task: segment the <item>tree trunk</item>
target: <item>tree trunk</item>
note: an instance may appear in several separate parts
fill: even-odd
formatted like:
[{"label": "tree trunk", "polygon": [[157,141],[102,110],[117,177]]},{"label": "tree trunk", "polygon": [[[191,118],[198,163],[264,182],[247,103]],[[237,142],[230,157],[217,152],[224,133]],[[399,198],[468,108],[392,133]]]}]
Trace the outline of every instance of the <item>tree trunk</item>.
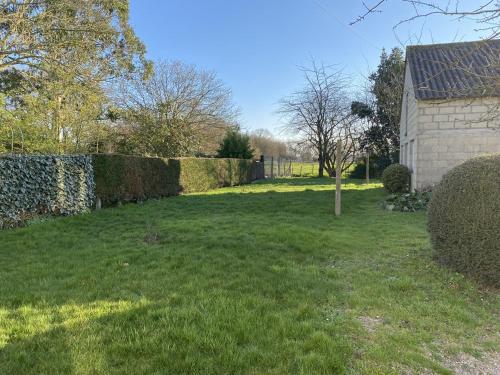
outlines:
[{"label": "tree trunk", "polygon": [[322,156],[321,155],[318,159],[319,166],[318,175],[319,177],[323,177],[324,175],[324,170],[325,166],[324,164],[324,160]]}]

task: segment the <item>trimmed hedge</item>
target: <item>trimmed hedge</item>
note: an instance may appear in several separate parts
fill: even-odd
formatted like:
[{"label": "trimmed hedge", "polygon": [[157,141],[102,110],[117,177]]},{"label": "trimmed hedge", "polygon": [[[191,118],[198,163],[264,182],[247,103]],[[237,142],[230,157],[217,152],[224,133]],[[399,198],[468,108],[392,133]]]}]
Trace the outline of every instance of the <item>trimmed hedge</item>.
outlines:
[{"label": "trimmed hedge", "polygon": [[252,182],[252,161],[240,159],[218,159],[188,158],[168,159],[110,154],[97,154],[92,156],[93,160],[96,189],[96,196],[100,198],[103,205],[107,206],[123,201],[139,201],[190,192],[204,191],[220,187],[238,185]]},{"label": "trimmed hedge", "polygon": [[409,192],[410,186],[411,173],[407,167],[401,164],[392,164],[383,171],[382,178],[383,185],[387,192],[394,194],[399,193],[405,193]]},{"label": "trimmed hedge", "polygon": [[89,156],[16,155],[0,156],[0,228],[12,227],[20,225],[26,221],[37,216],[49,214],[54,215],[70,215],[80,213],[88,210],[92,207],[94,200],[94,185],[92,164]]},{"label": "trimmed hedge", "polygon": [[500,287],[500,155],[481,157],[469,160],[448,172],[434,190],[428,211],[428,227],[437,258],[440,263],[487,284]]}]

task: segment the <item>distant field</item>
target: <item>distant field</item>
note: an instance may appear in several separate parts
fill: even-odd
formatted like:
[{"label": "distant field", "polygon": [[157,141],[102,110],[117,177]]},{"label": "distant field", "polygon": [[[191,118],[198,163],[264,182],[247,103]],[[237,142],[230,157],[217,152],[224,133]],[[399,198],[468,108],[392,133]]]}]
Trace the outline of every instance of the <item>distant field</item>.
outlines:
[{"label": "distant field", "polygon": [[[285,166],[280,165],[280,173],[278,173],[278,166],[276,161],[274,164],[274,176],[282,176],[284,175],[289,176],[291,171],[291,176],[298,177],[319,177],[319,168],[317,162],[291,162],[291,169],[289,169],[289,162],[285,162]],[[266,161],[266,175],[271,176],[271,163]],[[348,171],[344,173],[343,178],[348,177],[349,171],[353,169],[355,166],[354,164]],[[283,172],[283,168],[285,168],[285,172]],[[327,176],[326,170],[325,175]]]}]

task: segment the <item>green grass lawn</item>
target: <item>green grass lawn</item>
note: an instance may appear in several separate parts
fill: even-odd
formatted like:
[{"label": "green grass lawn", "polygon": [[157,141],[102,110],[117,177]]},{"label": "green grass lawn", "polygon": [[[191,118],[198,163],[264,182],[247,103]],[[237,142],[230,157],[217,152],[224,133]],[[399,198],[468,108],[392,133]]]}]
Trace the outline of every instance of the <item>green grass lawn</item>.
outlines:
[{"label": "green grass lawn", "polygon": [[[319,166],[317,162],[299,162],[293,161],[291,169],[293,176],[302,177],[318,177],[319,173]],[[347,178],[352,171],[355,167],[354,163],[350,168],[343,173],[342,176]],[[328,174],[326,170],[325,169],[324,174],[326,177]],[[288,169],[288,161],[286,165]]]},{"label": "green grass lawn", "polygon": [[448,374],[463,356],[485,363],[499,352],[499,320],[500,300],[497,292],[483,289],[460,276],[434,264],[426,230],[426,213],[408,214],[384,211],[378,206],[384,195],[379,185],[348,184],[344,186],[342,218],[333,217],[333,181],[326,179],[285,179],[119,207],[76,217],[60,218],[15,230],[0,232],[0,374],[320,374]]}]

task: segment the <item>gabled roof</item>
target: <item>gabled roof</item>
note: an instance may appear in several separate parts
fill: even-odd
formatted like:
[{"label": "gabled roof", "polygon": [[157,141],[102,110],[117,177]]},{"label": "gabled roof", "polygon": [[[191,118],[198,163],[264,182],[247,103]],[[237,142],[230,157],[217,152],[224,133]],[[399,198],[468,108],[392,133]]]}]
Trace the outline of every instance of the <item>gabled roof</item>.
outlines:
[{"label": "gabled roof", "polygon": [[492,40],[442,44],[408,46],[406,53],[406,61],[411,73],[416,99],[420,100],[433,99],[442,99],[476,97],[492,97],[500,96],[500,39]]}]

